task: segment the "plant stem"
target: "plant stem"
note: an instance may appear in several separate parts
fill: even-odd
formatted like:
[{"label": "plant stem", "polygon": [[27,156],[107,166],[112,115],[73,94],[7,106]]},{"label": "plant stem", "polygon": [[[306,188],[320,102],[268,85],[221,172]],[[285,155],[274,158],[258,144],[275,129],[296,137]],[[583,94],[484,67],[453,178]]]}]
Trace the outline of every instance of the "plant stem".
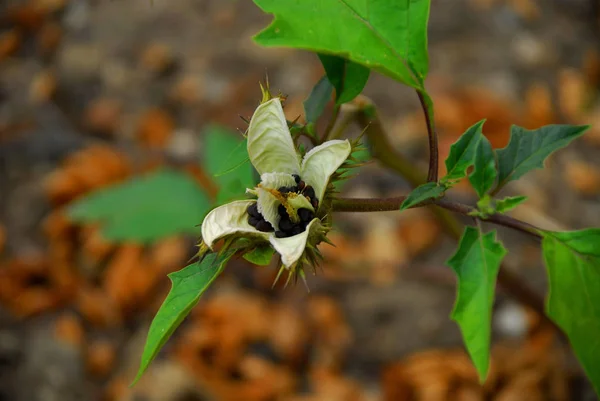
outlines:
[{"label": "plant stem", "polygon": [[428,132],[429,154],[429,167],[427,179],[428,182],[438,182],[438,169],[439,171],[438,162],[439,158],[438,139],[434,124],[433,117],[429,112],[426,100],[424,96],[424,92],[417,90],[417,92],[424,115]]},{"label": "plant stem", "polygon": [[321,138],[321,143],[326,141],[334,127],[338,118],[341,106],[339,105],[335,105],[333,111],[331,118]]},{"label": "plant stem", "polygon": [[350,124],[354,121],[355,117],[353,112],[349,112],[343,114],[340,122],[334,131],[333,129],[326,139],[328,140],[337,139],[341,138],[343,134]]},{"label": "plant stem", "polygon": [[[390,211],[398,211],[402,202],[406,199],[406,195],[397,197],[376,199],[356,198],[352,199],[342,198],[334,199],[332,207],[334,212],[367,212]],[[539,229],[523,221],[501,214],[495,214],[486,218],[476,217],[479,220],[511,228],[532,236],[540,239]],[[471,206],[443,199],[424,202],[413,206],[412,208],[422,207],[432,205],[460,214],[467,216],[477,209]]]},{"label": "plant stem", "polygon": [[[381,164],[395,171],[404,177],[414,187],[424,183],[424,179],[416,169],[399,154],[395,152],[389,141],[380,121],[377,117],[376,108],[370,99],[360,95],[353,103],[357,108],[355,114],[356,121],[364,131],[372,148],[373,156],[379,160]],[[560,332],[556,325],[549,319],[545,313],[543,298],[533,290],[516,275],[501,265],[498,277],[498,282],[503,288],[520,302],[534,310],[539,314],[545,323],[554,327]],[[463,229],[461,223],[445,209],[434,207],[432,211],[440,222],[447,233],[457,240],[461,237]],[[381,202],[376,206],[372,206],[374,212],[378,207],[382,210],[399,210],[399,204],[396,200],[392,201],[388,199],[388,209],[381,209],[386,206],[386,202]],[[334,204],[339,210],[345,207],[342,200],[338,199]],[[394,209],[389,208],[393,201]],[[356,200],[351,200],[354,205]]]}]

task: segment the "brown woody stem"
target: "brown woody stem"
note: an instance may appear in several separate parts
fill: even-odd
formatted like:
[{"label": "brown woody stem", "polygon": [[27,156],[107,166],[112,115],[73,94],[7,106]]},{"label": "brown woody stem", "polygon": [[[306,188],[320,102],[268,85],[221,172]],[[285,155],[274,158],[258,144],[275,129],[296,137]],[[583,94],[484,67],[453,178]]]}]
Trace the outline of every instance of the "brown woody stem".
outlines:
[{"label": "brown woody stem", "polygon": [[[366,199],[356,198],[352,199],[342,198],[334,199],[332,207],[334,212],[366,212],[389,211],[399,210],[401,204],[406,199],[406,195],[397,197],[376,199],[378,198],[372,198]],[[476,216],[479,220],[511,228],[540,239],[539,229],[527,223],[502,214],[494,214],[485,218]],[[412,207],[414,208],[434,205],[449,211],[468,216],[477,209],[471,206],[443,199],[423,202]]]},{"label": "brown woody stem", "polygon": [[422,91],[417,91],[420,102],[424,115],[426,123],[428,135],[429,153],[429,167],[427,179],[428,182],[438,182],[438,172],[439,168],[438,163],[439,158],[438,143],[438,139],[434,124],[433,118],[428,109],[424,94]]}]

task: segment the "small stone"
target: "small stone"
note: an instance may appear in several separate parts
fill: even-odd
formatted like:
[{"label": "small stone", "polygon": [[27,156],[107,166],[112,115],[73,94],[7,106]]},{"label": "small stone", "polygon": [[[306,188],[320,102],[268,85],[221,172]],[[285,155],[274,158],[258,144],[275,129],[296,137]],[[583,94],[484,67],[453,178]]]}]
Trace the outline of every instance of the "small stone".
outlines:
[{"label": "small stone", "polygon": [[42,56],[48,56],[54,53],[60,43],[62,36],[62,29],[58,23],[52,22],[44,24],[42,28],[36,38],[37,47]]},{"label": "small stone", "polygon": [[86,109],[84,115],[84,123],[86,127],[95,133],[108,136],[112,136],[117,130],[119,126],[121,117],[121,104],[116,100],[108,98],[98,98],[91,103]]},{"label": "small stone", "polygon": [[0,61],[14,54],[18,49],[21,42],[21,36],[18,30],[11,30],[0,34]]},{"label": "small stone", "polygon": [[147,147],[153,149],[160,149],[166,147],[172,137],[175,127],[175,122],[169,113],[161,109],[150,109],[141,118],[137,128],[136,136],[141,143]]},{"label": "small stone", "polygon": [[5,230],[1,224],[0,225],[0,254],[2,253],[6,240],[6,234]]},{"label": "small stone", "polygon": [[110,341],[96,341],[91,344],[89,344],[87,352],[87,360],[86,362],[88,371],[93,377],[100,378],[106,377],[113,369],[117,358],[117,354],[115,346]]},{"label": "small stone", "polygon": [[145,48],[141,57],[141,65],[147,70],[155,74],[167,74],[173,71],[176,63],[171,50],[167,45],[160,43],[154,43]]},{"label": "small stone", "polygon": [[30,96],[30,100],[34,103],[43,103],[48,101],[51,99],[55,92],[57,85],[55,77],[50,71],[42,71],[35,75],[31,83],[29,91]]},{"label": "small stone", "polygon": [[262,220],[258,222],[256,226],[257,230],[264,232],[268,232],[273,231],[271,224],[264,220]]}]

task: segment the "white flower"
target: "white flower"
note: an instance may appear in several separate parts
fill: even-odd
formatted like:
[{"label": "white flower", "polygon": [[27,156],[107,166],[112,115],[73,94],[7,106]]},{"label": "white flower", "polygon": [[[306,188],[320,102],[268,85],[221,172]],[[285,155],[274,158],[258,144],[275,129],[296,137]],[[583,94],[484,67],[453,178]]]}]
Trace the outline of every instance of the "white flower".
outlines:
[{"label": "white flower", "polygon": [[322,235],[323,227],[319,218],[315,217],[319,212],[330,178],[351,154],[352,146],[348,140],[331,140],[313,148],[301,160],[295,148],[283,111],[280,99],[276,97],[268,100],[268,96],[256,110],[250,122],[247,138],[247,148],[250,160],[261,176],[261,183],[255,188],[246,191],[257,196],[256,200],[235,201],[213,209],[202,222],[202,240],[211,250],[217,240],[233,234],[245,237],[268,241],[281,256],[282,264],[289,269],[294,268],[301,258],[308,243]]}]

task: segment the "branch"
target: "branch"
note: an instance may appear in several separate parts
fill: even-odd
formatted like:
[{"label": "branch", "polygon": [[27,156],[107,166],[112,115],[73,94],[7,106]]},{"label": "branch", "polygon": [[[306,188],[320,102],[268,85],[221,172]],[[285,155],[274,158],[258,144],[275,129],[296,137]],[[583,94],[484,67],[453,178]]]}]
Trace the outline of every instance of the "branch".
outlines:
[{"label": "branch", "polygon": [[[379,160],[381,164],[395,171],[404,177],[414,188],[424,183],[424,177],[408,162],[401,155],[396,153],[388,140],[381,123],[377,117],[376,109],[370,99],[360,96],[351,103],[356,107],[355,113],[356,121],[365,132],[372,149],[373,156]],[[546,324],[556,328],[560,332],[556,325],[549,319],[545,313],[543,298],[534,291],[515,274],[501,266],[498,276],[498,283],[521,303],[528,306],[537,312]],[[461,237],[463,229],[462,224],[446,210],[435,207],[431,209],[447,233],[458,241]],[[337,207],[340,211],[344,206],[342,200],[338,200]],[[394,209],[378,209],[381,210],[398,210],[399,204],[394,202]],[[385,207],[385,202],[376,206],[380,208]]]},{"label": "branch", "polygon": [[[334,200],[332,207],[334,212],[367,212],[390,211],[398,211],[402,202],[406,199],[406,195],[397,197],[377,199],[362,199],[358,198],[352,199],[339,198]],[[503,214],[494,214],[486,218],[478,217],[474,217],[480,220],[511,228],[540,239],[539,229],[534,226],[522,221]],[[477,210],[474,207],[456,202],[441,199],[427,201],[413,206],[413,208],[422,207],[432,205],[463,215],[473,217],[469,214]]]},{"label": "branch", "polygon": [[329,137],[337,121],[341,107],[338,105],[334,105],[333,112],[327,127],[326,128],[323,134],[320,143],[325,142]]},{"label": "branch", "polygon": [[430,115],[425,97],[423,92],[417,90],[417,92],[425,118],[428,134],[429,152],[429,167],[427,179],[428,182],[438,182],[438,171],[439,169],[438,164],[439,160],[438,139],[435,129],[432,115]]}]

